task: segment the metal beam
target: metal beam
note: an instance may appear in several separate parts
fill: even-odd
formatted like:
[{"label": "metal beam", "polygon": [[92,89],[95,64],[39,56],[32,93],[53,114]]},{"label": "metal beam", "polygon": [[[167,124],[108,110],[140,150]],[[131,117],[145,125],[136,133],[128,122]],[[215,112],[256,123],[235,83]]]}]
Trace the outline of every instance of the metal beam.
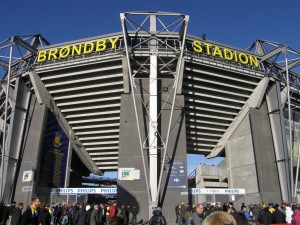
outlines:
[{"label": "metal beam", "polygon": [[10,125],[8,131],[5,152],[5,158],[3,168],[3,172],[2,183],[4,184],[4,188],[2,192],[3,196],[2,201],[7,204],[11,202],[13,194],[14,189],[15,181],[21,149],[22,147],[23,137],[29,103],[31,95],[30,90],[22,80],[19,76],[16,81],[15,90],[11,107],[12,111],[10,119]]},{"label": "metal beam", "polygon": [[257,40],[255,43],[256,49],[256,53],[261,55],[265,55],[267,52],[265,48],[265,47],[261,41]]},{"label": "metal beam", "polygon": [[6,62],[2,60],[0,60],[0,66],[6,69],[10,68],[9,67],[9,64]]},{"label": "metal beam", "polygon": [[[182,94],[183,78],[185,65],[185,56],[183,56],[183,58],[182,62],[180,66],[180,70],[178,76],[179,76],[178,80],[178,84],[177,93],[175,94],[180,95]],[[179,65],[180,64],[177,64],[177,68]]]},{"label": "metal beam", "polygon": [[267,94],[266,97],[269,114],[270,121],[275,152],[275,156],[277,165],[278,175],[280,183],[280,187],[281,191],[282,199],[291,199],[292,195],[290,191],[291,189],[290,185],[289,172],[289,167],[288,163],[286,134],[284,122],[283,110],[284,106],[283,102],[281,102],[282,98],[282,91],[280,94],[280,83],[276,82]]},{"label": "metal beam", "polygon": [[[5,124],[3,119],[1,117],[0,119],[0,128],[1,132],[4,132],[4,124]],[[6,124],[6,131],[8,129],[9,125],[10,124]]]},{"label": "metal beam", "polygon": [[300,64],[300,59],[298,59],[292,63],[289,64],[288,67],[284,67],[281,71],[281,73],[285,73],[287,69],[290,70],[295,67],[299,66]]},{"label": "metal beam", "polygon": [[11,87],[7,88],[7,84],[5,83],[4,83],[0,86],[2,86],[2,90],[6,93],[4,94],[7,95],[6,91],[7,93],[7,89],[9,93],[8,94],[8,101],[10,106],[14,105],[14,91]]},{"label": "metal beam", "polygon": [[72,144],[74,149],[78,155],[79,157],[85,165],[91,172],[96,174],[103,175],[103,173],[99,171],[97,167],[90,156],[88,154],[84,147],[82,145],[75,133],[70,126],[67,121],[61,113],[55,102],[44,85],[37,73],[33,70],[29,71],[29,76],[32,84],[39,103],[42,104],[46,104],[56,116],[57,119],[61,127],[64,131],[67,136],[68,136],[69,140]]},{"label": "metal beam", "polygon": [[283,90],[282,88],[281,95],[281,102],[283,105],[286,104],[288,97],[288,93],[287,86],[285,86]]},{"label": "metal beam", "polygon": [[281,54],[279,53],[285,52],[285,48],[284,46],[282,47],[277,47],[277,48],[273,50],[261,57],[260,61],[262,62],[271,58],[276,55]]},{"label": "metal beam", "polygon": [[16,43],[16,44],[21,46],[31,52],[35,54],[39,53],[38,52],[38,50],[32,46],[21,39],[17,37],[12,37],[13,40],[12,41]]}]

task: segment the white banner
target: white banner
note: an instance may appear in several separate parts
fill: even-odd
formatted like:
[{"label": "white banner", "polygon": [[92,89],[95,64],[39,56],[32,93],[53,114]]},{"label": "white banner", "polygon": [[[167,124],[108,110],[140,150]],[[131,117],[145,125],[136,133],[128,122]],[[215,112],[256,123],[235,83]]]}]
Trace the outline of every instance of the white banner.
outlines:
[{"label": "white banner", "polygon": [[[51,193],[62,194],[117,194],[117,188],[52,188],[52,189]],[[245,189],[224,189],[214,188],[216,189],[210,188],[190,188],[189,191],[192,195],[206,194],[210,194],[210,195],[214,194],[225,195],[244,195],[245,193]]]},{"label": "white banner", "polygon": [[117,192],[117,188],[52,188],[52,189],[51,193],[64,194],[116,194]]},{"label": "white banner", "polygon": [[189,191],[192,195],[205,194],[211,194],[228,195],[244,195],[245,193],[245,189],[230,189],[208,188],[193,188],[189,189]]}]

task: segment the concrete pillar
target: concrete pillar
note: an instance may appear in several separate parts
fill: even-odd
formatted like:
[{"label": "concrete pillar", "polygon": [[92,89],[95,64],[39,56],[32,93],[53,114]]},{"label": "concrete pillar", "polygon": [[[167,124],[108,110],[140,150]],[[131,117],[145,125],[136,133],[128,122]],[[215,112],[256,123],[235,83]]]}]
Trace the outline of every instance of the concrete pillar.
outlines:
[{"label": "concrete pillar", "polygon": [[[122,95],[121,102],[120,138],[119,149],[119,168],[134,168],[140,170],[140,180],[118,180],[118,185],[117,196],[119,205],[135,205],[138,209],[138,220],[142,219],[145,221],[149,219],[148,198],[143,168],[143,165],[138,137],[137,128],[132,97],[131,95]],[[186,164],[186,141],[185,120],[183,111],[184,103],[184,96],[176,96],[176,104],[173,116],[172,127],[167,155],[167,159],[170,164],[184,161]],[[169,167],[167,165],[163,174],[159,204],[162,208],[163,212],[168,222],[175,221],[175,213],[174,209],[176,204],[183,202],[187,203],[188,197],[187,195],[181,195],[181,192],[187,192],[187,180],[185,180],[185,187],[177,188],[169,188],[168,183],[171,178]],[[142,107],[141,102],[137,102],[137,111],[139,116],[140,126],[143,141],[147,135],[147,126],[149,125],[145,117],[145,112]],[[163,137],[165,137],[167,133],[169,113],[171,106],[162,110],[161,118],[158,120],[160,125],[160,131]],[[149,168],[148,162],[149,158],[147,153],[147,149],[144,149],[144,153],[146,157],[146,168]],[[167,96],[161,96],[160,100],[164,99]],[[161,159],[162,154],[158,154],[158,158]],[[162,165],[162,163],[160,159],[157,164]],[[187,175],[187,170],[183,172]],[[150,174],[148,170],[146,174]],[[187,168],[185,164],[185,169]]]},{"label": "concrete pillar", "polygon": [[[44,131],[44,127],[46,119],[47,113],[47,107],[43,104],[39,104],[34,94],[31,99],[28,117],[26,124],[25,136],[24,137],[21,162],[20,168],[16,184],[15,198],[13,199],[17,202],[23,202],[25,206],[30,204],[31,198],[35,196],[37,183],[40,151],[42,143]],[[22,181],[24,171],[33,171],[34,177],[30,182]]]}]

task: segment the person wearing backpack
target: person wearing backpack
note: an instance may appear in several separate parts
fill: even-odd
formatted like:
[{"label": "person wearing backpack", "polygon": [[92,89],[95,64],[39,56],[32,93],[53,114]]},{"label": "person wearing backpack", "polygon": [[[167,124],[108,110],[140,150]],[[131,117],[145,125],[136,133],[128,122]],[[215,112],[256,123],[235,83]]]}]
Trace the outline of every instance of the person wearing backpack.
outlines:
[{"label": "person wearing backpack", "polygon": [[162,214],[161,209],[162,208],[158,207],[152,212],[153,216],[152,216],[149,221],[149,225],[166,225],[167,223],[165,218]]}]

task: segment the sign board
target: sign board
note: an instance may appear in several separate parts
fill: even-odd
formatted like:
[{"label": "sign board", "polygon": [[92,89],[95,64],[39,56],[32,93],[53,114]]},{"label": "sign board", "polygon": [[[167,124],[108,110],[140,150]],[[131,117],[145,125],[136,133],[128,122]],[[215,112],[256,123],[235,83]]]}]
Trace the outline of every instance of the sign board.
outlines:
[{"label": "sign board", "polygon": [[22,186],[22,192],[32,192],[32,188],[34,187],[30,186]]},{"label": "sign board", "polygon": [[31,182],[33,180],[34,172],[31,170],[27,171],[24,171],[23,174],[22,178],[22,182]]},{"label": "sign board", "polygon": [[140,170],[133,168],[119,168],[118,171],[118,180],[139,180],[140,178]]},{"label": "sign board", "polygon": [[116,194],[117,192],[117,188],[52,188],[52,189],[51,193],[62,194]]},{"label": "sign board", "polygon": [[[175,160],[170,164],[166,164],[166,168],[168,172],[171,169],[170,174],[168,185],[168,188],[186,188],[187,177],[186,172],[187,172],[186,167],[186,162],[183,160]],[[169,167],[172,165],[172,168]]]}]

